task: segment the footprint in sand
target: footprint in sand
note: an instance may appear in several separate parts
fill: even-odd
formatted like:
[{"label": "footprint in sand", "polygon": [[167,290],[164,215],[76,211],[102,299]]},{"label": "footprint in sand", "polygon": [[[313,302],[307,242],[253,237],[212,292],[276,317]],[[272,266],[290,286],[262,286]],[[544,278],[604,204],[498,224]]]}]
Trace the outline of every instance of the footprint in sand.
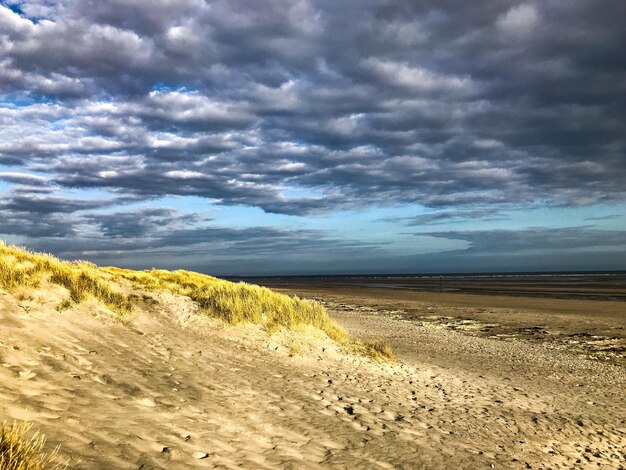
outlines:
[{"label": "footprint in sand", "polygon": [[37,376],[37,374],[31,370],[29,369],[24,370],[19,372],[20,379],[28,380],[33,378]]},{"label": "footprint in sand", "polygon": [[147,407],[156,407],[156,402],[151,398],[145,397],[147,398],[138,399],[137,402],[140,405]]}]

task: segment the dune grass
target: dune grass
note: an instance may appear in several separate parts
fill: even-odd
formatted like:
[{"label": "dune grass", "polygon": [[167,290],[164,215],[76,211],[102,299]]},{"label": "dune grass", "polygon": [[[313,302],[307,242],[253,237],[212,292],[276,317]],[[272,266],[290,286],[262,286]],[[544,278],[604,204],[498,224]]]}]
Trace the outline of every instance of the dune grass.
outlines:
[{"label": "dune grass", "polygon": [[117,268],[106,268],[108,272],[145,287],[156,289],[166,289],[178,295],[185,295],[197,303],[201,313],[221,319],[230,324],[248,322],[262,325],[269,330],[284,328],[290,329],[299,325],[312,325],[325,333],[332,339],[341,343],[347,342],[348,334],[330,319],[323,306],[316,302],[280,294],[260,286],[244,283],[235,283],[210,276],[183,270],[172,271],[158,270],[138,271],[124,270]]},{"label": "dune grass", "polygon": [[68,303],[79,303],[92,296],[122,317],[131,311],[131,303],[126,295],[116,290],[105,274],[98,267],[91,263],[82,261],[72,262],[62,261],[51,255],[34,253],[22,248],[14,246],[8,246],[0,242],[0,286],[9,291],[14,291],[19,288],[35,288],[39,286],[43,279],[66,288],[69,294]]},{"label": "dune grass", "polygon": [[391,345],[386,340],[376,339],[371,340],[353,340],[353,347],[358,353],[371,358],[377,361],[386,362],[397,362],[397,357]]},{"label": "dune grass", "polygon": [[53,470],[65,468],[65,466],[54,462],[57,451],[46,453],[42,451],[45,441],[45,437],[36,432],[31,432],[32,424],[28,423],[20,423],[14,422],[10,424],[4,422],[0,428],[0,470]]},{"label": "dune grass", "polygon": [[383,340],[364,340],[351,338],[348,333],[330,318],[322,305],[318,302],[293,296],[277,293],[267,288],[242,282],[236,283],[193,272],[181,270],[174,271],[156,270],[135,271],[116,268],[103,268],[110,274],[121,277],[143,287],[168,290],[175,294],[187,296],[198,304],[201,313],[221,319],[230,324],[248,322],[261,325],[270,331],[282,328],[294,329],[300,326],[310,325],[324,332],[327,336],[352,351],[381,362],[396,362],[396,356],[391,346]]},{"label": "dune grass", "polygon": [[91,263],[82,261],[72,262],[62,261],[51,255],[34,253],[19,247],[5,245],[0,241],[0,286],[12,292],[19,288],[36,288],[44,279],[67,289],[70,296],[57,307],[61,311],[92,296],[122,318],[132,310],[131,298],[113,286],[123,280],[128,281],[138,287],[157,290],[165,290],[177,295],[187,296],[198,305],[200,314],[218,318],[230,324],[246,322],[258,324],[270,331],[281,329],[294,329],[300,326],[310,325],[320,330],[333,340],[353,350],[377,360],[393,360],[394,356],[390,346],[379,341],[367,342],[351,339],[345,330],[331,320],[323,306],[317,302],[277,293],[267,288],[245,283],[235,283],[198,273],[183,270],[169,271],[156,269],[141,271],[130,270],[114,267],[99,267]]}]

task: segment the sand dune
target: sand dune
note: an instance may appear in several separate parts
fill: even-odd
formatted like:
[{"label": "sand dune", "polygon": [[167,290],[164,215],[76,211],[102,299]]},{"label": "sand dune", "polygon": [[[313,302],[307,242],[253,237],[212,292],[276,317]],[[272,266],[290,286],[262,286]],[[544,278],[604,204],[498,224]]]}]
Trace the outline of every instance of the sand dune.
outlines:
[{"label": "sand dune", "polygon": [[[335,343],[312,331],[268,334],[253,325],[233,327],[193,315],[196,307],[189,299],[162,292],[146,292],[126,324],[120,323],[94,301],[87,301],[61,312],[55,310],[64,292],[54,287],[36,292],[32,299],[20,300],[0,290],[0,420],[28,419],[47,436],[50,450],[60,444],[60,454],[73,469],[150,468],[582,468],[618,468],[625,463],[624,399],[615,393],[600,401],[595,393],[579,408],[583,387],[572,389],[570,395],[556,395],[516,379],[515,370],[509,379],[430,364],[409,353],[428,340],[431,348],[467,344],[453,332],[444,338],[438,330],[409,332],[401,321],[364,315],[336,317],[352,330],[404,331],[415,343],[399,339],[405,363],[385,365],[344,353]],[[497,354],[497,346],[477,343],[470,347],[487,355]],[[612,380],[623,380],[623,369],[611,369]],[[514,351],[518,356],[529,352],[524,348]],[[458,354],[476,354],[461,349]]]}]

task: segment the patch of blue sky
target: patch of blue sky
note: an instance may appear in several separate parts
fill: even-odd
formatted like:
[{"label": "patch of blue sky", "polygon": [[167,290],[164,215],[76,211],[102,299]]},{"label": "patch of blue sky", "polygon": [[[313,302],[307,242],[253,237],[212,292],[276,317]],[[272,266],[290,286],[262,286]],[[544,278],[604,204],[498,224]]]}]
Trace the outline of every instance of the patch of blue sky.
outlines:
[{"label": "patch of blue sky", "polygon": [[14,1],[8,0],[9,1],[4,0],[0,1],[0,5],[6,6],[8,8],[14,12],[20,15],[24,15],[24,13],[21,7],[21,5],[25,3],[24,1],[18,1],[12,0]]},{"label": "patch of blue sky", "polygon": [[[400,206],[393,208],[367,209],[365,217],[379,217],[378,221],[371,221],[389,228],[379,227],[382,232],[390,233],[389,230],[398,229],[405,232],[425,233],[447,231],[498,230],[513,230],[537,227],[550,228],[559,228],[585,226],[592,226],[603,229],[626,229],[626,203],[615,203],[575,207],[559,207],[537,206],[530,208],[510,209],[492,213],[486,213],[484,217],[471,218],[472,208],[453,208],[438,210],[433,210],[415,205],[411,206]],[[419,225],[410,225],[411,218],[415,217],[450,213],[453,217]],[[464,211],[468,214],[468,218],[463,218]],[[352,221],[347,217],[346,222]]]},{"label": "patch of blue sky", "polygon": [[28,2],[24,0],[1,0],[0,4],[8,8],[15,13],[31,21],[36,24],[41,20],[45,18],[41,16],[28,15],[22,7],[24,5]]},{"label": "patch of blue sky", "polygon": [[43,98],[35,98],[30,95],[4,95],[0,97],[0,108],[14,109],[31,106],[31,105],[50,101]]},{"label": "patch of blue sky", "polygon": [[0,172],[7,172],[22,171],[20,166],[3,164],[4,163],[0,163]]},{"label": "patch of blue sky", "polygon": [[[416,226],[407,225],[411,218],[420,215],[446,211],[433,211],[417,205],[402,205],[390,208],[380,208],[374,207],[361,210],[335,212],[305,219],[304,226],[330,232],[348,238],[374,243],[379,242],[388,249],[400,253],[431,253],[466,249],[470,245],[465,241],[438,237],[428,237],[429,232],[488,230],[512,230],[525,229],[530,227],[557,228],[573,227],[587,225],[602,229],[622,230],[626,228],[626,203],[600,204],[583,207],[542,207],[530,209],[509,210],[482,218],[461,220],[455,219],[435,224]],[[450,209],[451,213],[459,209]]]},{"label": "patch of blue sky", "polygon": [[[267,213],[259,208],[243,206],[223,206],[216,203],[210,210],[213,225],[236,228],[255,227],[273,227],[285,229],[298,229],[318,231],[331,238],[341,239],[377,245],[380,249],[398,254],[419,254],[462,249],[467,248],[467,242],[456,240],[447,240],[427,236],[418,237],[401,224],[385,222],[382,218],[397,217],[406,217],[415,213],[415,208],[407,206],[384,208],[373,207],[356,210],[347,210],[307,216],[297,216]],[[184,204],[187,209],[193,208],[197,210],[203,207],[207,208],[206,202],[199,198],[196,205]],[[171,207],[175,205],[174,201],[159,199],[159,203],[167,204]],[[179,205],[189,202],[189,198],[177,201]]]},{"label": "patch of blue sky", "polygon": [[468,249],[471,245],[469,241],[456,239],[454,237],[446,238],[427,236],[416,236],[412,235],[409,237],[400,238],[394,242],[394,250],[400,255],[407,255],[439,253],[462,250]]},{"label": "patch of blue sky", "polygon": [[209,202],[205,199],[194,197],[183,197],[179,198],[163,198],[150,202],[154,206],[175,208],[181,211],[205,213],[212,220],[211,225],[234,228],[263,227],[272,227],[290,230],[297,229],[319,231],[328,237],[378,245],[381,249],[400,254],[419,254],[464,249],[468,245],[466,241],[441,239],[427,236],[418,237],[408,228],[398,223],[384,222],[383,218],[404,217],[415,215],[415,206],[381,207],[373,207],[356,210],[336,211],[317,215],[301,216],[268,213],[257,207],[244,206],[222,205]]},{"label": "patch of blue sky", "polygon": [[198,90],[189,83],[179,84],[170,83],[158,82],[151,87],[151,91],[164,92],[193,92]]},{"label": "patch of blue sky", "polygon": [[2,234],[0,231],[0,239],[3,243],[7,244],[20,245],[27,245],[27,238],[21,236],[6,234]]},{"label": "patch of blue sky", "polygon": [[261,227],[272,227],[292,229],[303,228],[303,224],[308,218],[300,216],[283,214],[268,213],[264,211],[259,207],[247,206],[215,205],[213,216],[217,225],[236,228]]},{"label": "patch of blue sky", "polygon": [[[382,219],[389,217],[404,217],[407,213],[407,209],[395,208],[384,208],[370,207],[361,209],[336,211],[321,214],[307,218],[317,229],[355,234],[360,232],[365,233],[369,233],[369,237],[376,236],[383,236],[387,233],[397,233],[394,224],[385,223]],[[372,226],[376,227],[376,231],[372,231]]]},{"label": "patch of blue sky", "polygon": [[423,211],[421,207],[414,205],[401,205],[393,207],[371,207],[362,209],[337,212],[318,217],[314,220],[316,228],[334,233],[353,240],[357,240],[369,243],[380,244],[380,247],[400,254],[421,254],[462,249],[467,248],[467,243],[459,240],[435,238],[427,235],[417,236],[413,227],[406,227],[407,219]]},{"label": "patch of blue sky", "polygon": [[270,213],[264,211],[259,207],[232,205],[223,205],[211,200],[194,196],[188,196],[180,197],[173,196],[156,199],[143,203],[138,203],[133,206],[152,207],[167,207],[175,209],[183,213],[198,213],[212,219],[211,225],[233,228],[272,227],[288,229],[296,229],[319,230],[335,236],[357,237],[363,240],[383,240],[398,236],[398,227],[382,223],[379,219],[386,216],[405,215],[409,212],[407,208],[368,208],[359,210],[339,211],[315,215],[304,216]]}]

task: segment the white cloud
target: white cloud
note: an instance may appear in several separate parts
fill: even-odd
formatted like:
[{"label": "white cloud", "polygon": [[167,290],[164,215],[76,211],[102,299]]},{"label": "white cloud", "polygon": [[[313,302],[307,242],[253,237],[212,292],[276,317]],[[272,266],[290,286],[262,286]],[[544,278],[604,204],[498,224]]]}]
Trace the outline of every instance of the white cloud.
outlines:
[{"label": "white cloud", "polygon": [[512,8],[505,14],[499,17],[497,21],[497,25],[503,32],[520,36],[524,36],[529,34],[536,29],[540,21],[540,16],[535,6],[527,3]]},{"label": "white cloud", "polygon": [[470,92],[476,89],[477,84],[469,77],[462,77],[437,73],[420,66],[412,66],[406,63],[384,60],[377,58],[370,58],[363,61],[363,66],[380,78],[390,83],[420,92],[444,91],[453,92]]},{"label": "white cloud", "polygon": [[23,18],[12,10],[0,4],[0,35],[8,34],[10,36],[27,34],[33,31],[34,27],[33,23],[27,19]]},{"label": "white cloud", "polygon": [[0,172],[0,180],[10,181],[16,183],[24,183],[29,184],[46,183],[48,180],[48,178],[43,176],[27,173],[19,172]]},{"label": "white cloud", "polygon": [[182,171],[169,171],[165,173],[166,177],[178,179],[185,179],[204,178],[205,176],[204,174],[196,171],[190,171],[184,170]]},{"label": "white cloud", "polygon": [[197,92],[179,91],[151,91],[139,111],[140,114],[164,118],[170,120],[181,122],[207,121],[226,122],[232,123],[236,121],[244,122],[252,118],[235,103],[210,98]]}]

